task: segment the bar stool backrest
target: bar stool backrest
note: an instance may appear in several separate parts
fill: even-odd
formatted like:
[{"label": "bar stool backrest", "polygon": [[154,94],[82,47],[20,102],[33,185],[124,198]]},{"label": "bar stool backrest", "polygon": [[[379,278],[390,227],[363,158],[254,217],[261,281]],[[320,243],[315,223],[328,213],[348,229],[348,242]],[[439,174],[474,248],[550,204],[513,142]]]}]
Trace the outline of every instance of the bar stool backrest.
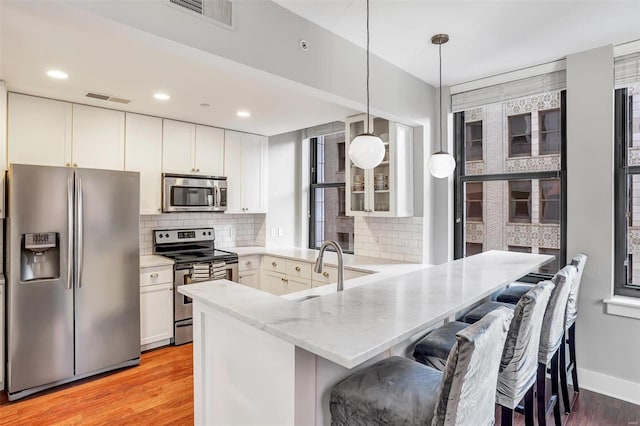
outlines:
[{"label": "bar stool backrest", "polygon": [[550,363],[552,358],[561,344],[565,329],[565,315],[569,293],[576,276],[576,268],[571,265],[567,265],[560,270],[553,278],[553,282],[555,286],[547,306],[542,325],[538,355],[538,362],[546,365]]},{"label": "bar stool backrest", "polygon": [[567,304],[565,326],[568,329],[576,321],[578,308],[577,304],[578,300],[578,296],[582,275],[586,264],[587,258],[587,254],[580,253],[573,258],[570,264],[576,268],[576,276],[570,290]]},{"label": "bar stool backrest", "polygon": [[535,382],[538,364],[538,350],[543,318],[554,284],[550,281],[542,281],[521,297],[514,310],[514,317],[511,323],[501,360],[496,397],[497,403],[507,408],[514,409],[524,396],[527,391]]},{"label": "bar stool backrest", "polygon": [[512,310],[504,307],[500,307],[490,313],[474,324],[460,331],[456,335],[457,342],[448,357],[433,420],[431,425],[488,425],[493,424],[495,413],[495,389],[502,350],[513,314]]}]

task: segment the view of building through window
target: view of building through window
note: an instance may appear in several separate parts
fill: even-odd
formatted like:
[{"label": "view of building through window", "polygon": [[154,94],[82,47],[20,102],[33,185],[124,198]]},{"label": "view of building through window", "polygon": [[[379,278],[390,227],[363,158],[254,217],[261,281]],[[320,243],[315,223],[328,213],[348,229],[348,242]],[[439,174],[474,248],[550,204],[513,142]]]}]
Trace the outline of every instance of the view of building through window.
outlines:
[{"label": "view of building through window", "polygon": [[[556,273],[561,257],[562,196],[561,159],[562,138],[561,125],[561,91],[556,91],[487,105],[466,110],[457,116],[457,123],[463,131],[458,133],[462,140],[458,141],[464,163],[460,171],[458,196],[463,197],[458,204],[463,211],[456,213],[462,220],[461,236],[458,240],[463,250],[457,251],[458,255],[466,256],[493,249],[532,253],[542,253],[556,256],[555,261],[541,268],[540,272]],[[638,215],[640,220],[640,182],[639,178]]]},{"label": "view of building through window", "polygon": [[344,132],[312,138],[311,143],[312,158],[311,165],[311,204],[309,248],[319,248],[325,240],[332,240],[338,242],[342,249],[347,252],[353,252],[354,244],[354,218],[346,216],[345,181],[345,139]]}]

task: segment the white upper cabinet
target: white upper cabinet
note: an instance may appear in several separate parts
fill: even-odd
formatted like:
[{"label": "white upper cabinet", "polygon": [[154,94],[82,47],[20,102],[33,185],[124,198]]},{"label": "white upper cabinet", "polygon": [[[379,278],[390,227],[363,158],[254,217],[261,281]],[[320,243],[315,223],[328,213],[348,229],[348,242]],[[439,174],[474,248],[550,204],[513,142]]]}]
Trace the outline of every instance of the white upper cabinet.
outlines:
[{"label": "white upper cabinet", "polygon": [[72,162],[74,166],[85,168],[120,170],[124,170],[125,144],[125,112],[112,110],[81,105],[73,104]]},{"label": "white upper cabinet", "polygon": [[54,166],[73,166],[89,168],[124,170],[124,112],[73,104],[64,102],[11,93],[9,99],[8,152],[9,162]]},{"label": "white upper cabinet", "polygon": [[223,129],[164,119],[163,124],[164,128],[163,135],[163,171],[167,173],[188,174],[215,176],[224,176],[224,133]]},{"label": "white upper cabinet", "polygon": [[38,165],[59,166],[71,165],[72,157],[71,151],[72,145],[72,104],[64,102],[13,93],[9,93],[8,100],[8,163],[34,164]]},{"label": "white upper cabinet", "polygon": [[[412,216],[414,211],[413,176],[413,128],[377,117],[370,117],[369,128],[382,139],[385,147],[385,155],[382,162],[373,169],[361,169],[347,159],[349,166],[345,168],[345,176],[347,188],[346,205],[346,215],[352,216],[405,217]],[[349,144],[358,135],[366,131],[366,115],[360,115],[346,120],[345,137],[346,145],[345,152],[349,153]]]},{"label": "white upper cabinet", "polygon": [[191,174],[195,173],[194,160],[195,136],[195,125],[190,123],[163,119],[163,143],[162,147],[163,155],[163,165],[162,170],[166,173]]},{"label": "white upper cabinet", "polygon": [[140,171],[140,214],[161,214],[162,156],[162,119],[160,118],[130,113],[126,113],[126,134],[125,171]]},{"label": "white upper cabinet", "polygon": [[196,173],[209,176],[224,176],[224,131],[223,129],[200,125],[196,125],[195,134],[195,163]]},{"label": "white upper cabinet", "polygon": [[268,143],[266,137],[227,130],[225,134],[225,155],[224,165],[227,178],[228,194],[228,204],[227,213],[266,213],[267,209],[267,157]]}]

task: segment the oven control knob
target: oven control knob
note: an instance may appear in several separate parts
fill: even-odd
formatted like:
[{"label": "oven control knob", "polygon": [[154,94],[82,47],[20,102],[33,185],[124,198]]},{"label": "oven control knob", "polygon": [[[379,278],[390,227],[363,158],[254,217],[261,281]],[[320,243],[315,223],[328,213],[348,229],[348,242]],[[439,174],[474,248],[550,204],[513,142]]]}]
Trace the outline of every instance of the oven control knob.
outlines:
[{"label": "oven control knob", "polygon": [[206,236],[207,235],[206,232],[203,232],[203,236]]},{"label": "oven control knob", "polygon": [[211,235],[211,232],[209,230],[208,235]]},{"label": "oven control knob", "polygon": [[169,234],[168,233],[164,235],[166,236],[164,237],[169,238]]},{"label": "oven control knob", "polygon": [[162,234],[158,234],[158,238],[163,238],[163,235]]}]

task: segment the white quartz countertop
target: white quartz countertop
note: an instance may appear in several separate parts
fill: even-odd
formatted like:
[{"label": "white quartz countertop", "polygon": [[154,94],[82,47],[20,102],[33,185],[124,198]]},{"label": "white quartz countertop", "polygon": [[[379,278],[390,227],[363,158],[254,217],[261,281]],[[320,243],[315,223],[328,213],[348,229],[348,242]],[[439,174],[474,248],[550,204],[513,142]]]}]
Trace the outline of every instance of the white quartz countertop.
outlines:
[{"label": "white quartz countertop", "polygon": [[[345,291],[338,293],[334,292],[315,298],[300,302],[277,296],[225,280],[181,286],[179,291],[195,300],[288,342],[345,367],[352,368],[490,295],[497,290],[552,260],[553,256],[510,252],[491,251],[455,261],[410,272],[393,274],[389,271],[345,282]],[[365,285],[355,283],[366,278]],[[270,254],[250,252],[246,254]]]},{"label": "white quartz countertop", "polygon": [[174,260],[168,258],[163,256],[157,255],[140,255],[140,267],[142,268],[149,267],[166,266],[174,264]]},{"label": "white quartz countertop", "polygon": [[[407,271],[421,269],[429,265],[410,263],[401,261],[370,257],[344,254],[344,266],[349,269],[367,272],[384,272],[391,268],[397,272],[402,270]],[[294,260],[314,263],[318,256],[319,250],[306,249],[289,247],[264,247],[255,246],[251,247],[244,247],[224,248],[223,250],[236,253],[240,256],[257,255],[263,255],[274,256]],[[326,265],[337,265],[337,253],[330,251],[325,251],[322,262]]]}]

